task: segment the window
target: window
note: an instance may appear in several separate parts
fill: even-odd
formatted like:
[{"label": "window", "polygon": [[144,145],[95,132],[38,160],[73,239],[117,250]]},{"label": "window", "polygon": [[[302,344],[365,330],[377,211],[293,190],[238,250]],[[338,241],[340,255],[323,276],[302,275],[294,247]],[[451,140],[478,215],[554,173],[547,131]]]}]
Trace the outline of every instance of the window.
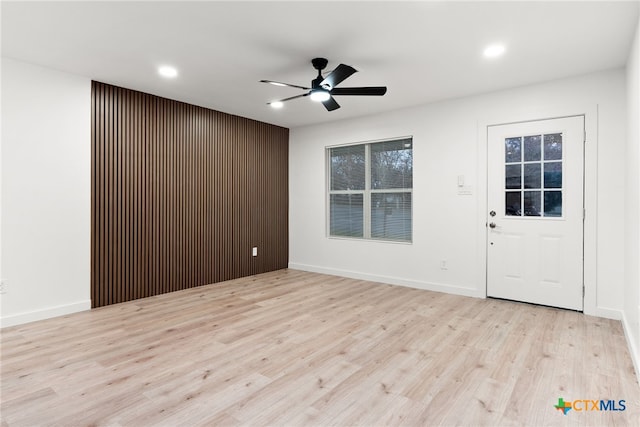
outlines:
[{"label": "window", "polygon": [[329,217],[329,236],[412,242],[412,138],[404,138],[395,140],[328,148],[329,189],[328,193]]},{"label": "window", "polygon": [[507,216],[562,217],[562,170],[563,166],[562,155],[562,133],[540,135],[511,137],[505,139],[505,212]]}]

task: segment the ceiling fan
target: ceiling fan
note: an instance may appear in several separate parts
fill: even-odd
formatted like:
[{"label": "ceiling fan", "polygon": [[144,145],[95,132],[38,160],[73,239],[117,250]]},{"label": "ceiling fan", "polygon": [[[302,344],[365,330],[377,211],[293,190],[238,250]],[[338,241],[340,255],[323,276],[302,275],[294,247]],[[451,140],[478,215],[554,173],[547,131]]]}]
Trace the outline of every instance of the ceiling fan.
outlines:
[{"label": "ceiling fan", "polygon": [[307,87],[268,80],[260,80],[260,82],[272,84],[278,86],[283,86],[301,89],[309,91],[303,94],[267,103],[269,105],[276,107],[282,106],[283,102],[298,98],[309,96],[313,100],[322,103],[328,111],[332,111],[341,107],[332,96],[344,96],[348,95],[369,96],[381,96],[385,94],[387,89],[385,86],[367,87],[353,87],[337,88],[336,86],[356,72],[354,68],[345,64],[341,64],[334,70],[325,77],[323,77],[321,72],[327,65],[328,61],[324,58],[314,58],[311,62],[314,68],[318,71],[318,75],[311,83],[311,87]]}]

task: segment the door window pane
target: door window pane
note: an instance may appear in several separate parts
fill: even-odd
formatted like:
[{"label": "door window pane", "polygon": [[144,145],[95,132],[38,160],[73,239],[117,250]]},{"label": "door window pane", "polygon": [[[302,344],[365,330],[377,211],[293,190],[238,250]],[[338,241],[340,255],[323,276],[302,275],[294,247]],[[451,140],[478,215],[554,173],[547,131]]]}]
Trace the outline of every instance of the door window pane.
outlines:
[{"label": "door window pane", "polygon": [[506,192],[505,203],[505,215],[510,216],[522,216],[521,207],[521,194],[520,190],[515,192]]},{"label": "door window pane", "polygon": [[544,160],[558,160],[562,159],[562,136],[561,132],[556,134],[548,134],[544,136]]},{"label": "door window pane", "polygon": [[540,163],[534,163],[532,164],[524,164],[524,188],[535,189],[541,188],[541,167]]},{"label": "door window pane", "polygon": [[411,240],[411,193],[371,193],[371,238],[377,238],[399,240]]},{"label": "door window pane", "polygon": [[[563,183],[562,140],[562,133],[505,138],[505,216],[514,216],[557,217],[562,217],[562,187]],[[550,188],[555,191],[542,191]]]},{"label": "door window pane", "polygon": [[544,188],[562,188],[562,162],[553,162],[549,163],[544,163]]},{"label": "door window pane", "polygon": [[522,157],[521,156],[521,137],[515,138],[505,138],[505,162],[508,163],[520,162]]},{"label": "door window pane", "polygon": [[535,136],[528,136],[524,137],[524,161],[537,161],[541,160],[541,143],[542,139],[540,134]]},{"label": "door window pane", "polygon": [[363,237],[363,194],[332,194],[330,197],[330,229],[331,235],[337,236],[356,237]]},{"label": "door window pane", "polygon": [[544,191],[544,216],[551,217],[562,217],[562,191]]},{"label": "door window pane", "polygon": [[541,216],[541,191],[525,191],[523,199],[524,199],[524,216]]},{"label": "door window pane", "polygon": [[520,163],[515,165],[505,165],[505,189],[521,189],[521,167]]}]

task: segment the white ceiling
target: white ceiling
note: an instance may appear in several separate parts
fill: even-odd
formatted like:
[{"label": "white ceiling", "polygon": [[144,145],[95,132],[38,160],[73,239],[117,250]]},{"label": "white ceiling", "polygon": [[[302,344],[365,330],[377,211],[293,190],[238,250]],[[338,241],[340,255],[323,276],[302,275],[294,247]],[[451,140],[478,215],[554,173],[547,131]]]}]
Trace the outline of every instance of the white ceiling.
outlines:
[{"label": "white ceiling", "polygon": [[[325,122],[393,110],[405,107],[624,66],[638,19],[639,1],[503,2],[419,2],[361,2],[309,2],[244,2],[2,2],[2,55],[89,77],[93,79],[287,127]],[[309,61],[318,56],[329,58],[329,71],[342,62],[360,70],[340,86],[387,85],[388,91],[384,97],[335,97],[343,108],[330,112],[306,98],[289,101],[281,111],[267,107],[266,102],[302,93],[296,89],[258,83],[261,78],[308,86],[316,74]],[[481,54],[486,44],[502,41],[508,49],[503,57],[487,61]],[[157,76],[156,67],[167,63],[179,69],[179,77],[169,81]]]}]

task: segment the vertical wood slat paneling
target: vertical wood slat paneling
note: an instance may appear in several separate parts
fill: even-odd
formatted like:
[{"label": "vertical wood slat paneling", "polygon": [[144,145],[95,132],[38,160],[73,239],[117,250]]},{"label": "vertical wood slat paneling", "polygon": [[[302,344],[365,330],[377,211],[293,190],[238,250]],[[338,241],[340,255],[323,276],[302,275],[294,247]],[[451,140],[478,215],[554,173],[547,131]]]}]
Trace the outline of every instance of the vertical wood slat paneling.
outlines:
[{"label": "vertical wood slat paneling", "polygon": [[[288,262],[288,129],[97,82],[92,82],[92,129],[91,290],[92,306],[97,307],[274,270],[286,267]],[[258,246],[258,257],[252,257],[251,249]]]}]

